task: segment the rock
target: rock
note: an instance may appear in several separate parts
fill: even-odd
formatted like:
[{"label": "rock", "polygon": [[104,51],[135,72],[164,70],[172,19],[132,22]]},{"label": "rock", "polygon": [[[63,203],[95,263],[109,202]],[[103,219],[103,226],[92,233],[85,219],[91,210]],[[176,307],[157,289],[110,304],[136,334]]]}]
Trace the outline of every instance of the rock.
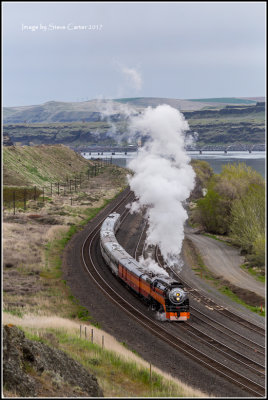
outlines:
[{"label": "rock", "polygon": [[103,397],[103,393],[98,384],[96,377],[90,374],[84,367],[60,350],[48,346],[42,343],[36,342],[26,339],[23,331],[12,325],[5,325],[3,331],[3,379],[5,388],[10,391],[14,392],[20,397],[39,397],[42,392],[40,385],[41,380],[37,378],[44,376],[50,376],[54,395],[57,395],[57,390],[61,391],[61,387],[67,384],[70,386],[73,397],[76,391],[84,393],[85,396],[92,397]]},{"label": "rock", "polygon": [[14,265],[13,263],[5,263],[5,267],[7,268],[11,268],[15,266]]}]

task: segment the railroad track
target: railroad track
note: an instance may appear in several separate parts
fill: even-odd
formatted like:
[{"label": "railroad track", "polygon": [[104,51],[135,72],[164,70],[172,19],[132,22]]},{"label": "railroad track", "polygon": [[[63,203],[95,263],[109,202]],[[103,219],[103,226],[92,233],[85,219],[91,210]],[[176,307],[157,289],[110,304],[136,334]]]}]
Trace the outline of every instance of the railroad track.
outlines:
[{"label": "railroad track", "polygon": [[[265,393],[265,389],[261,384],[257,383],[243,375],[234,371],[201,351],[188,344],[178,336],[171,333],[159,323],[145,315],[127,301],[117,292],[113,289],[103,277],[99,271],[98,265],[94,259],[94,250],[99,244],[99,231],[102,223],[105,218],[105,215],[94,228],[89,233],[82,246],[82,258],[84,267],[91,278],[105,295],[111,299],[115,303],[123,310],[148,330],[174,348],[190,357],[207,368],[222,376],[237,386],[256,396],[263,396]],[[109,212],[122,210],[125,201],[130,199],[131,195],[130,192],[125,199],[124,199]]]},{"label": "railroad track", "polygon": [[[211,317],[195,307],[191,303],[191,314],[197,322],[202,323],[212,328],[214,332],[222,334],[229,339],[230,343],[234,344],[234,342],[240,345],[242,344],[244,349],[258,354],[263,357],[262,363],[258,363],[246,356],[247,361],[249,362],[248,367],[251,368],[251,365],[255,365],[265,375],[265,355],[264,357],[265,347],[246,337]],[[174,278],[182,282],[192,296],[200,300],[199,296],[193,296],[192,291],[189,290],[190,286],[185,284],[185,281],[181,280],[180,276],[173,269],[167,268],[172,274]],[[225,349],[226,353],[232,357],[234,350],[223,344],[217,341],[217,343],[214,343],[217,347]],[[186,326],[188,326],[202,337],[205,335],[201,330],[196,328],[189,320]],[[155,250],[156,259],[160,266],[165,268],[162,257],[159,257],[159,250],[157,247]],[[259,333],[259,331],[254,329],[256,327],[250,323],[246,327],[252,331]],[[206,333],[206,341],[214,341],[216,340]],[[237,359],[246,357],[236,351],[235,350]],[[219,306],[214,303],[213,309],[220,313]],[[230,318],[234,321],[239,324],[241,319]],[[204,297],[204,304],[207,306],[206,297]],[[241,325],[246,326],[243,322]]]},{"label": "railroad track", "polygon": [[[243,350],[253,351],[254,356],[257,353],[263,357],[262,362],[258,362],[245,355],[241,354],[241,352],[236,350],[205,333],[200,329],[193,326],[189,320],[186,325],[180,326],[179,330],[187,330],[187,333],[197,341],[209,344],[212,348],[216,349],[230,359],[237,361],[245,366],[250,370],[254,371],[259,376],[265,378],[265,373],[264,346],[262,346],[218,322],[191,305],[191,312],[198,321],[204,323],[208,326],[213,328],[213,332],[219,334],[224,334],[225,338],[233,344],[235,342],[240,345],[243,344]],[[145,221],[134,253],[135,258],[138,259],[138,255],[140,254],[144,255],[145,246],[142,243],[144,242],[146,227],[147,225]],[[164,267],[163,258],[159,256],[159,250],[156,246],[155,251],[155,257],[160,266]],[[175,276],[175,278],[181,280],[178,274],[171,270]]]},{"label": "railroad track", "polygon": [[[199,301],[201,299],[202,303],[217,310],[220,314],[245,327],[259,334],[264,337],[265,335],[265,329],[248,321],[227,309],[215,303],[214,301],[207,297],[205,293],[201,293],[201,291],[193,288],[191,284],[184,279],[182,279],[178,273],[172,269],[169,268],[169,273],[172,273],[176,278],[180,280],[191,294],[191,295]],[[164,267],[163,259],[161,255],[158,248],[156,248],[156,258],[159,264]]]},{"label": "railroad track", "polygon": [[[235,314],[233,315],[229,310],[223,309],[223,307],[218,305],[210,299],[208,299],[205,295],[201,295],[199,292],[183,279],[182,280],[180,276],[177,272],[170,268],[167,268],[168,272],[173,275],[173,277],[177,279],[183,283],[185,287],[191,295],[193,297],[199,302],[215,310],[220,314],[227,318],[257,334],[264,338],[265,334],[265,330],[240,317]],[[206,318],[206,323],[211,326],[215,329],[215,325],[228,332],[231,340],[237,339],[239,342],[258,353],[264,353],[265,347],[248,338],[237,332],[211,317],[207,313],[206,315],[201,311],[192,305],[191,304],[191,309],[195,318],[200,321],[202,319]],[[155,250],[155,254],[157,262],[164,268],[165,268],[162,256],[159,254],[159,250],[157,247]]]},{"label": "railroad track", "polygon": [[[180,325],[180,331],[184,330],[189,335],[196,340],[197,343],[204,342],[219,352],[224,354],[229,360],[233,360],[244,366],[255,373],[260,377],[265,378],[265,373],[264,346],[259,345],[255,342],[241,335],[220,323],[215,322],[212,318],[198,310],[191,305],[191,315],[193,309],[195,318],[201,323],[205,322],[205,324],[213,328],[213,332],[222,335],[224,332],[225,339],[229,340],[233,345],[235,343],[239,345],[243,344],[243,350],[252,351],[254,355],[257,353],[263,357],[262,362],[258,362],[247,356],[242,354],[241,351],[236,350],[209,335],[198,328],[194,327],[189,321],[184,325]],[[134,252],[134,256],[137,260],[140,253],[144,256],[144,241],[146,232],[146,222],[144,222],[142,230]],[[159,264],[163,267],[163,260],[161,263],[158,256],[159,249],[155,248],[155,257]],[[177,279],[181,280],[179,276],[176,274]],[[207,322],[208,319],[215,324]],[[214,326],[218,324],[218,329]],[[198,312],[201,316],[197,317]],[[250,323],[247,328],[251,327]]]}]

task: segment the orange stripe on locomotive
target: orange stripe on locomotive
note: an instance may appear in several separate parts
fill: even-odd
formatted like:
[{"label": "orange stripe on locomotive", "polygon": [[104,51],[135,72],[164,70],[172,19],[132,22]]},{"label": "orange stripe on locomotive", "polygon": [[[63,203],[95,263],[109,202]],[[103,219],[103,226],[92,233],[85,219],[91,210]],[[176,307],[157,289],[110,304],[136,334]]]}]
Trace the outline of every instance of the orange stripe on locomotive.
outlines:
[{"label": "orange stripe on locomotive", "polygon": [[164,310],[166,311],[165,302],[165,300],[163,296],[163,291],[157,289],[157,292],[151,289],[151,286],[147,282],[130,271],[119,263],[118,272],[118,276],[137,292],[146,298],[152,297],[158,302],[163,305]]}]

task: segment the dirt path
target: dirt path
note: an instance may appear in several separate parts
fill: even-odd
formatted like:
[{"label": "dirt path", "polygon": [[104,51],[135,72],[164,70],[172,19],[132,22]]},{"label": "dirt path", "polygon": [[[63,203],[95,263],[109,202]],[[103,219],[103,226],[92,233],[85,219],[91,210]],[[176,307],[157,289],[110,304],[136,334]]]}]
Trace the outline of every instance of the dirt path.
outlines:
[{"label": "dirt path", "polygon": [[215,239],[199,234],[195,234],[191,228],[187,227],[185,230],[186,237],[191,240],[198,250],[207,268],[209,268],[214,275],[222,277],[238,287],[252,291],[265,299],[265,285],[257,280],[239,267],[244,261],[244,257],[241,256],[239,250]]}]

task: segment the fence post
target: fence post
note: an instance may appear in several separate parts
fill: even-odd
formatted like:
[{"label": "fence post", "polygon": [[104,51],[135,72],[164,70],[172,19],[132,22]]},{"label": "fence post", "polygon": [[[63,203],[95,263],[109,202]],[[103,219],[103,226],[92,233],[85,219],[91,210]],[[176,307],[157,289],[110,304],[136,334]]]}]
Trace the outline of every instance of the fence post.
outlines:
[{"label": "fence post", "polygon": [[93,344],[93,329],[91,329],[91,341]]},{"label": "fence post", "polygon": [[15,191],[13,191],[13,213],[15,216]]},{"label": "fence post", "polygon": [[24,210],[26,210],[26,189],[24,189]]}]

